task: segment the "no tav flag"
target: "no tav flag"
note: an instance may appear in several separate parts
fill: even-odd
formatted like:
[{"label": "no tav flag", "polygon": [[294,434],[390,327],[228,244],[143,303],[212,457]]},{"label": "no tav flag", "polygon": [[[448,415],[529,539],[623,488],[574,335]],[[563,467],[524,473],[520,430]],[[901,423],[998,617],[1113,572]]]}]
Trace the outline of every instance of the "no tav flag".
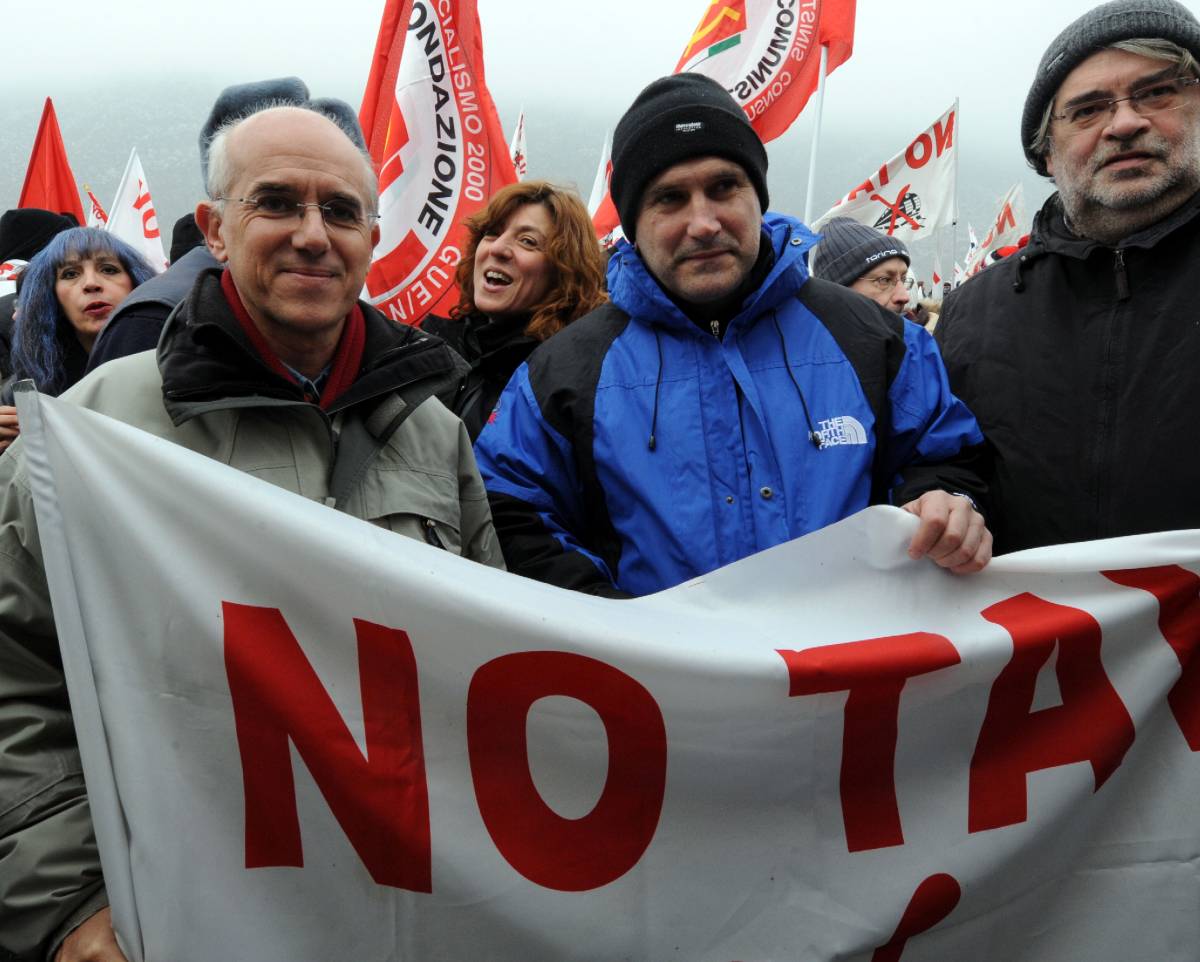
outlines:
[{"label": "no tav flag", "polygon": [[[61,399],[28,395],[17,401],[47,575],[112,915],[130,962],[394,960],[398,962],[584,962],[635,959],[939,962],[985,958],[1037,962],[1194,962],[1200,939],[1200,823],[1194,814],[1200,791],[1200,530],[1022,551],[962,579],[906,554],[917,519],[885,505],[656,595],[622,602],[570,592],[483,566],[358,520]],[[54,724],[28,738],[29,747],[71,727]]]},{"label": "no tav flag", "polygon": [[79,225],[85,224],[85,216],[76,181],[69,164],[63,139],[51,98],[47,97],[31,153],[26,175],[18,201],[17,208],[36,208],[73,215]]},{"label": "no tav flag", "polygon": [[454,275],[465,240],[464,220],[484,206],[495,190],[517,180],[507,143],[485,81],[482,37],[475,0],[387,0],[360,114],[360,122],[379,175],[381,237],[366,281],[370,301],[394,321],[415,324],[428,313],[445,314],[458,302]]},{"label": "no tav flag", "polygon": [[890,235],[898,236],[907,243],[931,235],[936,228],[952,223],[956,218],[956,133],[958,101],[925,130],[920,133],[900,152],[884,163],[812,224],[813,229],[819,231],[824,223],[834,216],[848,217]]}]

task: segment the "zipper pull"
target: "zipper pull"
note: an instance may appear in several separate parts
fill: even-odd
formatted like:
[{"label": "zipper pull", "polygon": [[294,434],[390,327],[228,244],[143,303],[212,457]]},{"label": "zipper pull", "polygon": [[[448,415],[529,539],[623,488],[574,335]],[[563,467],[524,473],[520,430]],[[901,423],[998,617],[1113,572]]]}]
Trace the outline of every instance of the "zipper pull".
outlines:
[{"label": "zipper pull", "polygon": [[1116,281],[1117,294],[1117,298],[1120,302],[1130,298],[1130,289],[1122,249],[1116,249],[1114,252],[1114,269]]},{"label": "zipper pull", "polygon": [[718,320],[715,319],[710,322],[710,327],[712,334],[717,340],[721,340],[720,325]]},{"label": "zipper pull", "polygon": [[445,550],[445,546],[437,533],[435,523],[432,519],[425,518],[423,521],[424,532],[427,543],[434,547]]}]

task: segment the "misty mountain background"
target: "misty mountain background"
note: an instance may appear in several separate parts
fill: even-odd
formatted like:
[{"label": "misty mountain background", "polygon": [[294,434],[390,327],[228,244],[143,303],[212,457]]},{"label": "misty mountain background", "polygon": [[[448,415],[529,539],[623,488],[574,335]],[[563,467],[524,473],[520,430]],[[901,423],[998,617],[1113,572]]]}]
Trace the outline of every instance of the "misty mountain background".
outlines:
[{"label": "misty mountain background", "polygon": [[[63,83],[60,89],[23,89],[19,81],[8,86],[0,129],[0,211],[16,206],[46,95],[53,98],[68,155],[79,188],[88,184],[106,209],[111,203],[132,147],[136,147],[148,180],[167,249],[172,224],[204,197],[197,150],[197,134],[225,81],[174,77],[149,90],[144,82],[106,78],[83,85]],[[917,277],[929,278],[936,244],[947,275],[966,250],[968,222],[982,240],[996,214],[1001,197],[1019,180],[1025,187],[1025,227],[1053,186],[1027,168],[1014,131],[988,129],[987,118],[959,115],[959,221],[956,245],[949,227],[911,246]],[[594,178],[606,129],[613,128],[623,109],[590,104],[564,105],[545,90],[508,92],[493,85],[492,90],[506,135],[510,135],[522,105],[525,111],[530,178],[545,178],[576,187],[586,202]],[[909,115],[902,109],[875,102],[853,118],[826,107],[817,171],[813,220],[905,146],[937,117]],[[803,216],[815,109],[812,103],[786,134],[768,145],[771,209]],[[320,96],[339,96],[357,109],[362,90],[321,88]]]}]

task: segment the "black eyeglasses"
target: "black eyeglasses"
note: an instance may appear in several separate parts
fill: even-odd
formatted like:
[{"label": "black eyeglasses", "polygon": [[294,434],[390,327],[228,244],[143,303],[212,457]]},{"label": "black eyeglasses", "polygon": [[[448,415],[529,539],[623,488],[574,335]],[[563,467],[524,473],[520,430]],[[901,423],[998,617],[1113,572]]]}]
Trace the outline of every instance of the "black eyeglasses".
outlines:
[{"label": "black eyeglasses", "polygon": [[1140,116],[1146,116],[1183,107],[1187,88],[1200,84],[1200,78],[1194,77],[1188,78],[1178,77],[1158,80],[1141,87],[1125,97],[1096,99],[1073,105],[1059,114],[1052,114],[1054,119],[1064,122],[1073,130],[1085,130],[1114,115],[1118,104],[1125,102]]},{"label": "black eyeglasses", "polygon": [[332,228],[362,230],[379,218],[379,214],[367,213],[355,202],[344,200],[333,200],[322,203],[308,203],[295,201],[285,195],[266,194],[253,198],[236,198],[216,197],[216,201],[233,201],[241,204],[268,218],[281,221],[302,220],[309,207],[318,209],[325,225]]}]

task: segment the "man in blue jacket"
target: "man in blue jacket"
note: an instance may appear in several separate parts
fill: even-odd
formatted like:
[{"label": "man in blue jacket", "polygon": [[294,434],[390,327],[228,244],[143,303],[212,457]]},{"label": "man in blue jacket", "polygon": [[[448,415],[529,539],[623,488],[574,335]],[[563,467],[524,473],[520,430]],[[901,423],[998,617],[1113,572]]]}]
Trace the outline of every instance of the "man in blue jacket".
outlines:
[{"label": "man in blue jacket", "polygon": [[991,557],[991,536],[973,503],[984,493],[978,467],[984,440],[971,413],[952,394],[937,350],[927,332],[844,287],[808,277],[803,255],[819,239],[795,219],[767,213],[766,149],[735,102],[718,83],[692,73],[659,79],[643,90],[615,129],[611,191],[627,239],[609,263],[611,303],[583,317],[540,347],[516,373],[476,445],[477,455],[509,570],[560,586],[615,597],[649,594],[833,523],[874,502],[899,504],[921,519],[909,551],[961,574],[981,569]]}]

